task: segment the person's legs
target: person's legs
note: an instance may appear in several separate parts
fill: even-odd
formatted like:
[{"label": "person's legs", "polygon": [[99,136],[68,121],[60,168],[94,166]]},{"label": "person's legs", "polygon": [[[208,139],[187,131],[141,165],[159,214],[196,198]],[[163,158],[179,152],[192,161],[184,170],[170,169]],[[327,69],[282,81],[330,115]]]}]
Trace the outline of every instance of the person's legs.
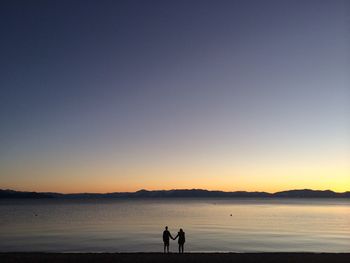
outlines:
[{"label": "person's legs", "polygon": [[165,252],[169,253],[169,242],[166,242],[165,240],[164,245],[164,253],[167,253]]},{"label": "person's legs", "polygon": [[182,244],[180,245],[181,253],[185,252],[184,251],[184,244]]}]

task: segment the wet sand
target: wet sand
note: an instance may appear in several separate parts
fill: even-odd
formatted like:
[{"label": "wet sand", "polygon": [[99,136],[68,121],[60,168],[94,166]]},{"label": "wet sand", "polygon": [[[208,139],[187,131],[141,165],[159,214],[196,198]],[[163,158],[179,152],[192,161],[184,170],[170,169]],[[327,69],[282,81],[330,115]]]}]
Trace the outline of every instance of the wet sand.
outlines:
[{"label": "wet sand", "polygon": [[168,254],[156,253],[0,253],[0,263],[7,263],[32,262],[38,263],[42,262],[57,263],[59,262],[72,263],[82,262],[87,263],[92,263],[96,262],[101,263],[107,262],[120,263],[149,262],[150,263],[188,263],[204,262],[211,263],[224,263],[229,262],[256,263],[260,262],[275,263],[279,262],[288,263],[300,262],[317,263],[330,262],[335,263],[342,262],[346,263],[350,262],[350,253],[190,253],[180,254],[172,253]]}]

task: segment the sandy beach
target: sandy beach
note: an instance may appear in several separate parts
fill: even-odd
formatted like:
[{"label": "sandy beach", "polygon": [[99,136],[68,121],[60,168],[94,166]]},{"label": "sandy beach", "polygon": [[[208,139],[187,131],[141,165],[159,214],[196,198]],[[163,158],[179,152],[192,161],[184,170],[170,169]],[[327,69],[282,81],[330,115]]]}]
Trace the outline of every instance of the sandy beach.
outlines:
[{"label": "sandy beach", "polygon": [[44,262],[56,263],[61,262],[82,262],[87,263],[100,262],[98,263],[111,262],[127,263],[138,262],[153,262],[182,263],[209,262],[213,263],[238,262],[250,263],[261,262],[275,263],[279,262],[288,263],[300,262],[317,263],[330,262],[334,263],[341,262],[350,262],[350,253],[190,253],[180,254],[172,253],[168,254],[156,253],[0,253],[0,262],[4,263],[33,262],[39,263]]}]

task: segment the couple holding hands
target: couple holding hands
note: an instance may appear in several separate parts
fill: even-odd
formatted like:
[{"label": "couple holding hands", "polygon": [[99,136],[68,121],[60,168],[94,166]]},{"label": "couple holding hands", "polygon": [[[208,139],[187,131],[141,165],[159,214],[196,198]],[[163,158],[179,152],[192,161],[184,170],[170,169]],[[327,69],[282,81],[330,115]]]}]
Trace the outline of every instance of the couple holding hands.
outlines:
[{"label": "couple holding hands", "polygon": [[168,230],[168,226],[166,226],[164,231],[163,232],[164,251],[164,253],[169,253],[169,244],[170,238],[174,240],[176,240],[178,237],[179,253],[183,253],[184,251],[185,236],[185,232],[181,229],[179,231],[176,237],[174,239]]}]

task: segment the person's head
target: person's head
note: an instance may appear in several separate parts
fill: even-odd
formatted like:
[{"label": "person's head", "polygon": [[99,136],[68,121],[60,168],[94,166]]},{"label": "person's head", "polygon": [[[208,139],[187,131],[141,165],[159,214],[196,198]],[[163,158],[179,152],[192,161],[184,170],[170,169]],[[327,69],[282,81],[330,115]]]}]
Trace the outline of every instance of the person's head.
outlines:
[{"label": "person's head", "polygon": [[181,227],[179,231],[182,232],[183,232],[183,229]]},{"label": "person's head", "polygon": [[165,226],[165,230],[168,230],[168,226]]}]

